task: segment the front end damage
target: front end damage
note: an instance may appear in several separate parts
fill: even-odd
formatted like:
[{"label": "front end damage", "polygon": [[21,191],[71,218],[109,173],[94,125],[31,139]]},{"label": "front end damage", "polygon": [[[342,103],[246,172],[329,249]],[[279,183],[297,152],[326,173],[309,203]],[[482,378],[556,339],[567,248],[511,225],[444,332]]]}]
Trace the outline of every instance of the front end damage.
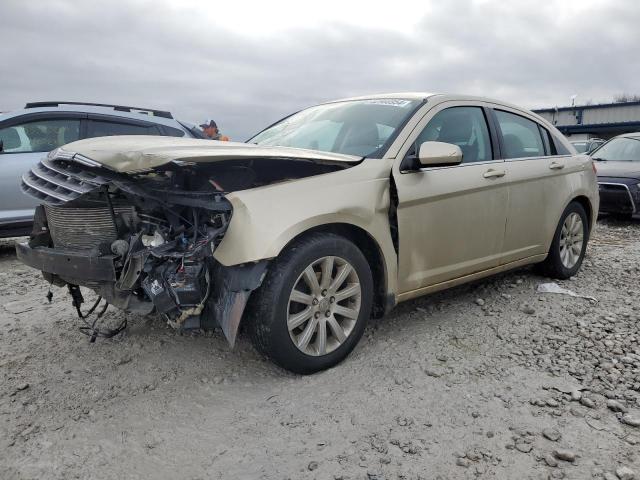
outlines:
[{"label": "front end damage", "polygon": [[251,160],[217,163],[169,162],[153,169],[123,173],[109,168],[86,157],[59,149],[53,152],[23,178],[22,191],[42,200],[34,219],[34,229],[29,241],[16,246],[18,258],[27,265],[42,271],[46,280],[55,285],[68,288],[79,315],[83,317],[80,307],[84,300],[78,287],[86,287],[94,291],[108,303],[128,312],[143,314],[157,313],[178,329],[221,328],[233,347],[241,318],[250,293],[259,287],[266,271],[267,260],[227,267],[216,261],[213,254],[223,238],[233,214],[231,204],[225,197],[227,192],[336,170],[338,166],[310,164],[306,169],[275,169],[267,162],[257,165]]}]

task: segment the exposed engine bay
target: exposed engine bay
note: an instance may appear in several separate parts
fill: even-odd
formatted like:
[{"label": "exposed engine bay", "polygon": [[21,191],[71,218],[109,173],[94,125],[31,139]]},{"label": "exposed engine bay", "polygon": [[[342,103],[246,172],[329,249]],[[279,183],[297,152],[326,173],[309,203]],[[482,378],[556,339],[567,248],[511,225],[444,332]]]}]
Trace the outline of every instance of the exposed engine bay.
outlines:
[{"label": "exposed engine bay", "polygon": [[[121,174],[78,154],[56,150],[23,177],[22,191],[42,200],[34,219],[34,230],[28,243],[17,246],[18,257],[28,265],[40,269],[51,284],[68,288],[79,316],[83,319],[96,310],[100,299],[121,309],[141,314],[159,313],[175,328],[185,329],[221,327],[231,344],[235,342],[236,331],[250,293],[259,286],[266,271],[267,261],[228,267],[223,266],[214,259],[213,254],[225,234],[233,213],[231,203],[224,197],[227,193],[344,169],[342,164],[319,163],[308,160],[274,158],[244,159],[207,163],[175,161],[151,170]],[[84,300],[79,287],[88,287],[99,295],[98,302],[85,314],[80,307]],[[109,336],[120,330],[100,331],[94,322],[88,329],[93,341],[98,336]]]}]

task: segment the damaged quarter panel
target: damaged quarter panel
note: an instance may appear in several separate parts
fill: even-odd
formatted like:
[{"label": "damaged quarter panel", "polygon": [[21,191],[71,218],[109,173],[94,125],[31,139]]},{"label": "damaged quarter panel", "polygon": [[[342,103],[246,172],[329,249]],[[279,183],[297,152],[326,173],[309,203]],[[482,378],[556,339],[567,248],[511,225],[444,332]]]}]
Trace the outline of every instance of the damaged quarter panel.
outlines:
[{"label": "damaged quarter panel", "polygon": [[358,165],[344,170],[285,183],[230,193],[227,197],[233,208],[233,216],[226,234],[214,254],[214,258],[223,265],[234,265],[276,257],[291,240],[313,228],[335,224],[347,224],[360,228],[376,240],[383,257],[388,293],[395,293],[397,262],[389,225],[389,178],[392,160],[386,159],[367,159]]}]

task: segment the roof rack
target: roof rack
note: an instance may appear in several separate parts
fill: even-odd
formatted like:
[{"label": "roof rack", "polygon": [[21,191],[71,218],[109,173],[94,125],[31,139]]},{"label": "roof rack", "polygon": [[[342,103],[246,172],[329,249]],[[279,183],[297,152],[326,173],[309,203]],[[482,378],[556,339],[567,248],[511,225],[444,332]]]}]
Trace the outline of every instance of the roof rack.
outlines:
[{"label": "roof rack", "polygon": [[117,111],[129,112],[138,111],[147,112],[154,116],[173,119],[173,117],[171,113],[167,111],[158,110],[146,108],[96,103],[79,102],[59,101],[44,101],[42,102],[31,102],[26,104],[24,108],[56,107],[60,105],[76,105],[87,106],[110,107]]}]

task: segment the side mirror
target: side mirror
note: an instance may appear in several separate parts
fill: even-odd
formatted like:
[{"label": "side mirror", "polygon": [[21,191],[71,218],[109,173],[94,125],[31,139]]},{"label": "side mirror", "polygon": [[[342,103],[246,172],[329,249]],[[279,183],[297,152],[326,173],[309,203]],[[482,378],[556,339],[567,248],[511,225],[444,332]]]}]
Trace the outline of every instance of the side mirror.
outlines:
[{"label": "side mirror", "polygon": [[419,149],[418,162],[422,167],[452,165],[456,165],[461,163],[463,155],[459,146],[453,144],[433,141],[428,141],[421,144]]}]

